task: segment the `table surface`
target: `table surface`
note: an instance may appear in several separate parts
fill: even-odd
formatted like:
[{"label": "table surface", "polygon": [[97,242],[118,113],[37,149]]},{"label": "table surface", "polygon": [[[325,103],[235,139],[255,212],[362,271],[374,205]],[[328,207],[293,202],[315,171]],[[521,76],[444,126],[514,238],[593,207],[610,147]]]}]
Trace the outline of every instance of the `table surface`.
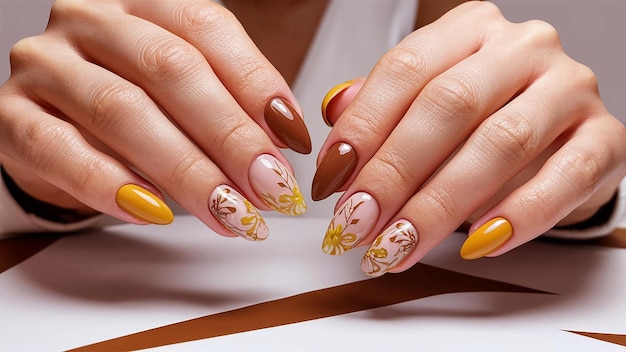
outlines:
[{"label": "table surface", "polygon": [[271,237],[263,242],[250,242],[240,239],[219,237],[191,216],[179,216],[173,225],[164,227],[124,225],[68,236],[38,235],[0,241],[0,351],[103,351],[147,349],[153,351],[347,351],[412,350],[445,351],[623,351],[626,344],[626,230],[620,229],[604,240],[583,243],[535,241],[501,257],[467,262],[457,256],[465,235],[454,234],[409,271],[370,280],[358,269],[363,248],[335,257],[324,255],[319,246],[329,219],[269,217]]}]

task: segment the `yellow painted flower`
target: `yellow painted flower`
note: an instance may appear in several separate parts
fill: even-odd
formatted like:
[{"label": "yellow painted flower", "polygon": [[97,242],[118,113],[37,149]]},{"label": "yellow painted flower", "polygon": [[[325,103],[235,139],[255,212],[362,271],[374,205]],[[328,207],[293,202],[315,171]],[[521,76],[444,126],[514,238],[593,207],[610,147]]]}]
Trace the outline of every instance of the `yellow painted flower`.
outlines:
[{"label": "yellow painted flower", "polygon": [[351,249],[354,244],[356,240],[356,235],[353,233],[344,233],[344,230],[341,224],[335,226],[334,222],[331,222],[327,230],[325,237],[323,241],[322,248],[323,252],[330,255],[339,255]]}]

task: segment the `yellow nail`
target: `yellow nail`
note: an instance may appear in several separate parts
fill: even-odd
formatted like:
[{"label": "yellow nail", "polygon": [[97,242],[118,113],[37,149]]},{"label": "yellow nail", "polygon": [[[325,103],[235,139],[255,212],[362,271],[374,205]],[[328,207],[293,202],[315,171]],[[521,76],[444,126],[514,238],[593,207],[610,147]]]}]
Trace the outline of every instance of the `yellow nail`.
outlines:
[{"label": "yellow nail", "polygon": [[507,220],[501,217],[499,217],[489,221],[470,234],[460,250],[461,257],[468,260],[477,259],[485,256],[493,252],[503,246],[513,235],[513,231],[511,223]]},{"label": "yellow nail", "polygon": [[322,103],[321,110],[323,119],[327,126],[331,127],[334,125],[327,119],[327,108],[331,101],[340,93],[354,84],[354,80],[351,80],[337,85],[329,90],[325,96]]},{"label": "yellow nail", "polygon": [[139,186],[131,184],[128,184],[121,187],[116,194],[116,202],[120,208],[138,219],[149,223],[163,225],[170,224],[173,220],[174,216],[171,210],[166,203],[152,193]]}]

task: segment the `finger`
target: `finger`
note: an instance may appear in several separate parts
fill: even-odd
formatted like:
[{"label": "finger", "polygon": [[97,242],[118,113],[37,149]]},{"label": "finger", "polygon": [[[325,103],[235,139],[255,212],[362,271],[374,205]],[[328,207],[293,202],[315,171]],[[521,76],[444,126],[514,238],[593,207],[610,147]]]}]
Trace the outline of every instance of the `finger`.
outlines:
[{"label": "finger", "polygon": [[[338,203],[335,219],[331,220],[331,225],[338,221],[345,228],[346,224],[341,220],[347,205],[358,201],[352,197],[360,198],[363,192],[370,197],[371,207],[360,207],[358,214],[351,214],[354,219],[363,219],[360,223],[363,228],[349,232],[356,234],[352,246],[362,243],[371,243],[372,237],[381,230],[413,195],[442,167],[486,116],[490,115],[512,98],[537,72],[533,70],[510,70],[527,59],[521,54],[523,47],[519,46],[504,52],[498,48],[484,49],[474,54],[435,78],[424,87],[404,117],[378,151],[360,171]],[[464,181],[455,183],[455,187],[466,187],[470,184]],[[479,169],[478,159],[471,159],[470,164]],[[545,92],[537,91],[536,95],[543,101]],[[461,168],[454,177],[467,174]],[[522,104],[521,109],[528,109]],[[558,133],[558,128],[551,133]],[[537,111],[538,116],[544,112]]]},{"label": "finger", "polygon": [[[74,122],[82,126],[165,190],[176,201],[218,233],[228,236],[238,235],[251,240],[261,240],[267,237],[268,229],[257,209],[232,185],[232,181],[193,143],[174,125],[167,118],[143,90],[100,67],[86,62],[59,46],[52,44],[54,57],[31,54],[27,55],[38,62],[38,68],[42,70],[38,82],[31,77],[25,85],[49,104],[64,112]],[[276,172],[270,168],[263,168],[258,172],[275,178]],[[261,183],[253,189],[258,190],[271,185]],[[90,80],[82,79],[88,73]],[[38,74],[32,71],[27,74]]]},{"label": "finger", "polygon": [[[258,50],[234,16],[224,8],[211,1],[160,1],[146,7],[144,1],[127,1],[125,9],[132,17],[120,11],[107,16],[83,10],[83,20],[90,20],[90,30],[73,33],[74,39],[82,50],[100,63],[147,90],[171,116],[201,119],[209,112],[221,111],[233,115],[236,105],[239,115],[246,113],[260,125],[280,147],[286,145],[300,153],[311,153],[311,142],[298,105],[290,89],[279,73]],[[227,112],[215,104],[231,106]],[[114,23],[116,30],[109,30]]]},{"label": "finger", "polygon": [[322,117],[327,126],[332,127],[352,101],[365,82],[365,78],[358,78],[341,83],[330,89],[323,99],[321,109]]},{"label": "finger", "polygon": [[402,271],[415,263],[456,229],[473,212],[487,202],[508,182],[512,179],[554,142],[558,143],[557,138],[565,133],[567,129],[579,122],[588,111],[583,110],[584,103],[596,93],[590,91],[588,96],[579,97],[569,104],[551,104],[551,100],[575,96],[573,92],[579,90],[576,75],[569,68],[550,72],[538,79],[520,95],[482,123],[452,158],[413,196],[405,204],[393,218],[408,221],[420,235],[420,244],[410,253],[405,253],[406,258],[388,271]]},{"label": "finger", "polygon": [[[318,158],[318,169],[313,181],[312,196],[314,200],[321,200],[350,183],[358,172],[378,150],[404,115],[411,104],[428,82],[479,49],[483,45],[481,33],[485,32],[484,23],[491,23],[484,18],[494,16],[494,5],[466,4],[459,8],[471,7],[472,16],[461,16],[458,8],[445,15],[438,21],[411,34],[397,46],[382,57],[351,104],[336,123],[325,143]],[[336,158],[337,148],[341,145],[348,145],[352,151],[341,158]],[[346,165],[354,165],[351,169],[343,170]]]},{"label": "finger", "polygon": [[[238,187],[257,207],[276,210],[289,215],[299,215],[306,209],[300,189],[286,160],[259,126],[242,109],[214,74],[207,62],[193,47],[150,23],[137,19],[119,23],[120,29],[124,29],[124,23],[129,21],[127,30],[115,31],[112,38],[108,38],[96,44],[92,40],[86,50],[92,50],[96,47],[111,50],[105,57],[105,63],[132,81],[137,82],[163,107],[176,123]],[[292,121],[296,120],[295,111],[279,99],[270,101],[270,108],[291,116]],[[144,43],[139,48],[135,47],[137,53],[124,52],[124,48],[131,47],[133,43]],[[193,157],[188,160],[198,159],[196,152],[190,152]],[[135,35],[114,35],[131,32]],[[287,130],[294,131],[290,126],[284,126]],[[144,62],[152,63],[145,66]],[[109,43],[115,43],[113,48]]]},{"label": "finger", "polygon": [[18,95],[11,95],[0,98],[0,116],[0,151],[14,163],[31,171],[30,179],[45,180],[73,197],[81,203],[100,212],[111,215],[124,221],[139,224],[151,223],[164,225],[172,222],[173,214],[162,198],[158,189],[114,159],[100,152],[87,143],[72,125],[44,112],[37,105]]},{"label": "finger", "polygon": [[[497,256],[507,252],[539,236],[555,226],[558,222],[594,195],[604,183],[611,182],[616,186],[625,174],[623,165],[626,135],[625,127],[615,119],[607,119],[603,122],[593,119],[579,127],[570,140],[546,162],[544,166],[536,176],[513,192],[474,223],[470,231],[470,236],[461,249],[461,256],[466,259],[476,259],[486,256]],[[599,143],[593,136],[603,136],[603,143]],[[608,194],[605,199],[611,198],[612,194]]]}]

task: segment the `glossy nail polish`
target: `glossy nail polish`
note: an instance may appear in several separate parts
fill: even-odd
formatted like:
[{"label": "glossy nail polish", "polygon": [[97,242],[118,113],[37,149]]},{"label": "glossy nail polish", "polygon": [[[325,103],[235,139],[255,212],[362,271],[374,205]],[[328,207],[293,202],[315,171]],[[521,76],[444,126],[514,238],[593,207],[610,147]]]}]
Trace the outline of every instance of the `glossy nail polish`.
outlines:
[{"label": "glossy nail polish", "polygon": [[256,158],[252,163],[249,170],[249,180],[254,190],[263,200],[269,207],[283,214],[295,216],[302,214],[306,211],[306,205],[300,189],[295,179],[288,169],[277,159],[273,155],[265,154]]},{"label": "glossy nail polish", "polygon": [[281,98],[274,98],[268,102],[265,108],[264,115],[266,121],[271,130],[290,148],[295,151],[302,154],[309,154],[312,149],[311,140],[307,129],[303,119],[293,107],[285,100]]},{"label": "glossy nail polish", "polygon": [[500,217],[493,219],[481,226],[468,236],[460,251],[460,254],[464,259],[471,260],[483,257],[492,253],[504,245],[513,235],[513,229],[511,223],[504,218]]},{"label": "glossy nail polish", "polygon": [[418,241],[418,235],[416,230],[412,224],[406,220],[398,220],[377,237],[374,242],[366,252],[363,258],[361,265],[362,270],[368,275],[372,277],[377,277],[386,273],[397,266],[408,255],[416,248]]},{"label": "glossy nail polish", "polygon": [[263,240],[267,238],[269,234],[269,230],[264,219],[256,208],[245,198],[239,193],[227,185],[219,185],[212,193],[209,200],[209,208],[216,219],[232,232],[248,240],[254,241]]},{"label": "glossy nail polish", "polygon": [[121,187],[116,194],[116,202],[119,207],[131,215],[140,220],[153,224],[164,225],[169,224],[173,221],[174,217],[172,212],[165,202],[155,195],[142,187],[132,184],[128,184]]},{"label": "glossy nail polish", "polygon": [[338,210],[335,214],[329,225],[324,238],[322,246],[323,252],[330,255],[339,255],[351,249],[361,241],[372,229],[378,220],[379,214],[379,206],[375,199],[367,193],[363,192],[359,192],[351,196]]},{"label": "glossy nail polish", "polygon": [[322,102],[321,109],[321,113],[324,121],[327,126],[332,127],[333,125],[329,120],[327,116],[327,108],[332,104],[333,99],[353,85],[354,81],[352,80],[339,84],[329,90],[325,96]]},{"label": "glossy nail polish", "polygon": [[356,167],[357,163],[357,156],[352,146],[346,143],[339,142],[330,147],[317,169],[312,184],[312,199],[316,201],[321,200],[326,198],[335,192],[343,185],[352,174]]}]

